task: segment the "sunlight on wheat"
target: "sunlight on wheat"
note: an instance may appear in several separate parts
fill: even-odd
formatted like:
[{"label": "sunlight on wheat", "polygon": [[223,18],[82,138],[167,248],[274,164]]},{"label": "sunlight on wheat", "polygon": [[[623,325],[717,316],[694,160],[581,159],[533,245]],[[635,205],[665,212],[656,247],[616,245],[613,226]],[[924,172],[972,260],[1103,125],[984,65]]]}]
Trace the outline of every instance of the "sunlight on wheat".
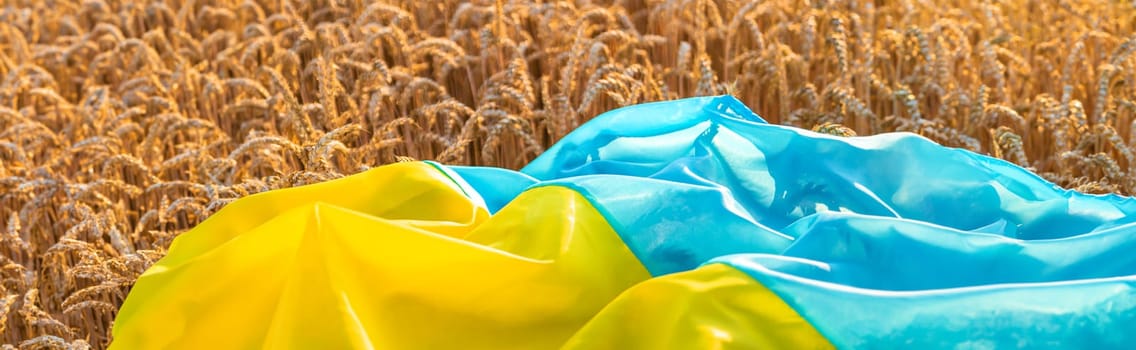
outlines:
[{"label": "sunlight on wheat", "polygon": [[1136,54],[1136,11],[1132,4],[1113,1],[997,1],[919,2],[775,1],[637,0],[593,2],[449,1],[262,1],[258,0],[70,1],[13,0],[0,9],[0,289],[0,344],[5,349],[106,348],[115,314],[136,277],[163,255],[172,239],[234,200],[258,192],[331,180],[395,161],[435,160],[451,164],[520,168],[576,127],[600,113],[620,106],[699,95],[733,94],[768,121],[846,137],[896,131],[917,133],[943,144],[997,156],[1029,168],[1061,186],[1096,193],[1136,193]]}]

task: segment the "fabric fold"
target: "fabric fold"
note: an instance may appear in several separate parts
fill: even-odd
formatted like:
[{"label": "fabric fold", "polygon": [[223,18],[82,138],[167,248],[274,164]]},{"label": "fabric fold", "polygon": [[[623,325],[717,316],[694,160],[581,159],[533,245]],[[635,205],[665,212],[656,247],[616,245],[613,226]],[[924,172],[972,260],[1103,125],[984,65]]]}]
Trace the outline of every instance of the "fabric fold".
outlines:
[{"label": "fabric fold", "polygon": [[712,96],[642,104],[610,111],[577,128],[521,170],[417,162],[388,165],[326,183],[264,193],[237,200],[175,241],[168,254],[140,278],[116,319],[113,348],[246,348],[543,349],[626,348],[695,349],[718,348],[1075,348],[1114,349],[1136,344],[1136,333],[1126,331],[1136,316],[1136,228],[1136,200],[1116,195],[1089,195],[1063,189],[1012,163],[958,149],[946,148],[910,132],[843,138],[766,122],[731,96]]},{"label": "fabric fold", "polygon": [[[562,187],[547,187],[523,193],[492,217],[461,194],[460,188],[427,163],[380,167],[362,174],[316,186],[269,193],[248,202],[290,203],[291,209],[257,217],[244,205],[228,207],[179,239],[168,255],[137,281],[115,322],[113,349],[304,349],[323,348],[346,349],[556,349],[621,291],[650,277],[597,211],[577,193]],[[376,195],[368,201],[356,186],[363,178]],[[240,232],[224,230],[252,226]]]},{"label": "fabric fold", "polygon": [[776,295],[740,271],[724,264],[708,264],[697,269],[673,274],[649,280],[633,287],[613,301],[590,322],[583,327],[562,349],[808,349],[834,349],[833,345]]}]

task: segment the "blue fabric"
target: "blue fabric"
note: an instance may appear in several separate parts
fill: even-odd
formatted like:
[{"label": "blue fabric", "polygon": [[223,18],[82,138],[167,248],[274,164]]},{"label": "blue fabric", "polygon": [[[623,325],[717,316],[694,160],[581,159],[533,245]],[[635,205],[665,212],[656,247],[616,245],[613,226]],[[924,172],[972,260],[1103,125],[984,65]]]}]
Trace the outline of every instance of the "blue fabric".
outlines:
[{"label": "blue fabric", "polygon": [[746,272],[786,301],[838,347],[849,349],[890,348],[898,344],[913,348],[1051,348],[1114,349],[1130,348],[1136,337],[1131,331],[1136,318],[1136,253],[1136,225],[1131,224],[1064,239],[1022,240],[984,233],[965,232],[921,222],[844,213],[824,213],[789,227],[801,237],[781,255],[749,254],[719,257],[709,263],[725,263]]},{"label": "blue fabric", "polygon": [[[1136,335],[1132,331],[1136,316],[1136,276],[1131,273],[1105,278],[1060,280],[1030,283],[977,283],[998,275],[984,276],[982,271],[953,269],[948,278],[957,281],[970,274],[979,276],[968,287],[899,291],[884,289],[854,288],[850,284],[878,282],[898,278],[885,274],[892,269],[872,270],[871,264],[828,262],[784,256],[748,254],[720,258],[714,262],[723,262],[750,274],[760,283],[776,293],[806,319],[837,348],[847,349],[1130,349],[1136,342]],[[940,269],[912,266],[909,271]],[[919,280],[934,280],[936,275],[922,275]],[[1032,265],[1017,261],[1006,264],[1012,266]],[[997,257],[987,257],[986,262],[997,261]],[[996,254],[996,250],[982,252]],[[1039,272],[1025,272],[1037,276]]]},{"label": "blue fabric", "polygon": [[964,150],[943,147],[915,134],[901,133],[845,138],[765,122],[732,97],[716,96],[644,104],[606,112],[565,137],[519,172],[471,167],[455,168],[495,209],[531,186],[567,186],[582,192],[603,213],[618,234],[654,276],[689,270],[708,263],[725,263],[744,271],[785,299],[829,339],[841,348],[1003,348],[1038,347],[1113,348],[1136,344],[1136,288],[1136,214],[1136,200],[1116,195],[1090,195],[1064,190],[1013,164]]},{"label": "blue fabric", "polygon": [[488,211],[493,215],[524,190],[537,183],[536,179],[522,173],[500,168],[459,166],[442,167],[450,169],[476,191],[470,191],[479,194],[485,202]]},{"label": "blue fabric", "polygon": [[842,213],[822,213],[787,228],[801,237],[781,255],[749,254],[719,257],[709,263],[726,263],[747,273],[782,297],[837,346],[850,349],[886,348],[898,344],[915,348],[943,348],[965,343],[978,348],[1075,348],[1125,348],[1136,340],[1132,325],[1136,318],[1136,233],[1135,224],[1057,240],[1021,240],[990,234],[961,231],[917,221]]}]

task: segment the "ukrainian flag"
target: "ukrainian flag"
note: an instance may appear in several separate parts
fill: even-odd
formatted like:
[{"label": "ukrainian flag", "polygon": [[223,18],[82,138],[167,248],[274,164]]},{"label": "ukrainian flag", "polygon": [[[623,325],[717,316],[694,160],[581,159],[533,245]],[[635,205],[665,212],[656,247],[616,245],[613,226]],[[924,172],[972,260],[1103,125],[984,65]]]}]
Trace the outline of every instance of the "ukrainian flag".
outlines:
[{"label": "ukrainian flag", "polygon": [[521,171],[417,162],[387,165],[334,181],[252,195],[232,203],[173,242],[168,254],[139,278],[116,318],[111,349],[981,349],[1030,348],[1125,349],[1136,345],[1136,202],[1127,197],[1070,192],[1010,163],[958,149],[945,148],[914,134],[898,133],[846,138],[768,124],[732,97],[717,96],[636,105],[605,113],[571,133]]}]

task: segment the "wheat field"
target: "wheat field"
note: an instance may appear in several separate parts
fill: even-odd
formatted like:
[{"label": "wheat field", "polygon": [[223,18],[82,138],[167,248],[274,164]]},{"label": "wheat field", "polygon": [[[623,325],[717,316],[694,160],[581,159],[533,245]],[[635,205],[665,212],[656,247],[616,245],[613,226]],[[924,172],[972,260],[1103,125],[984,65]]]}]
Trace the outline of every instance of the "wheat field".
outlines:
[{"label": "wheat field", "polygon": [[4,0],[0,14],[0,349],[104,349],[110,341],[111,322],[136,277],[163,255],[171,240],[235,199],[259,192],[333,179],[392,162],[419,159],[454,164],[520,168],[575,127],[606,110],[635,103],[731,93],[768,121],[842,135],[867,135],[893,131],[915,132],[941,143],[1003,158],[1031,169],[1061,186],[1091,193],[1136,193],[1136,3],[1098,0],[829,1],[825,0],[719,1],[695,0],[530,1],[194,0],[142,1],[88,0]]}]

